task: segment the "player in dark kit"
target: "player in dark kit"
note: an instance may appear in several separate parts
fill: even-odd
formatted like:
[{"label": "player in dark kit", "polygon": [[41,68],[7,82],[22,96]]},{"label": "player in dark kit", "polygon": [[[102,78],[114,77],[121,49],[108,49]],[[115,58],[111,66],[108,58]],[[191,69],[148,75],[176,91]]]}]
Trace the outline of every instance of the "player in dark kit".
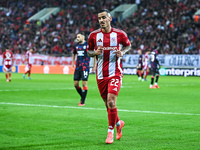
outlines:
[{"label": "player in dark kit", "polygon": [[[150,57],[151,61],[151,66],[152,72],[151,83],[149,88],[152,89],[159,88],[158,84],[156,83],[158,83],[159,75],[159,70],[160,66],[159,62],[157,58],[157,54],[158,54],[157,50],[155,50],[151,52],[151,59]],[[156,76],[156,80],[154,85],[153,86],[155,74]]]},{"label": "player in dark kit", "polygon": [[[83,106],[85,105],[85,101],[87,93],[87,82],[89,74],[89,66],[90,58],[87,53],[87,42],[85,40],[85,36],[83,34],[79,33],[77,36],[76,41],[79,43],[74,46],[73,54],[72,67],[74,67],[75,66],[74,64],[76,55],[77,55],[75,72],[74,73],[74,86],[81,97],[81,99],[78,105],[79,106]],[[79,85],[79,81],[82,80],[83,89],[83,91]]]},{"label": "player in dark kit", "polygon": [[143,62],[142,51],[140,50],[138,50],[139,58],[137,66],[137,68],[138,80],[140,81],[143,80],[141,81],[145,80],[143,78]]}]

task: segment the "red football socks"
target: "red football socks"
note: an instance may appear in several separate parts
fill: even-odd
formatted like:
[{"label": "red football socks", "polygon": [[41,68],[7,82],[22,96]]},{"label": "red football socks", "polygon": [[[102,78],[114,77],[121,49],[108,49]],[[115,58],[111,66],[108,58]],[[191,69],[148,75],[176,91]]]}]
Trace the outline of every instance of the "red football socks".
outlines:
[{"label": "red football socks", "polygon": [[6,72],[5,77],[6,75],[6,79],[8,79],[8,74]]},{"label": "red football socks", "polygon": [[109,125],[109,129],[113,130],[117,121],[117,119],[119,119],[117,112],[117,108],[111,109],[108,108],[107,110],[108,112],[108,117]]}]

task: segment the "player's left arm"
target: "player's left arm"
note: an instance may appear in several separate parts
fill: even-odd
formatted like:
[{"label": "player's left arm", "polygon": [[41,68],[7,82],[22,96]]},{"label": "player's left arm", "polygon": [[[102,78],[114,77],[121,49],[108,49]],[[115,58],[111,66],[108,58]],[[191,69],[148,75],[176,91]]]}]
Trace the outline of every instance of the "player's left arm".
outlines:
[{"label": "player's left arm", "polygon": [[155,59],[157,60],[155,60],[157,64],[159,67],[160,68],[161,67],[157,58]]},{"label": "player's left arm", "polygon": [[12,63],[11,65],[12,67],[14,63],[13,54],[12,52],[11,59]]},{"label": "player's left arm", "polygon": [[117,56],[117,57],[121,57],[129,51],[130,51],[131,47],[131,44],[129,39],[128,38],[127,34],[123,31],[122,31],[121,35],[121,39],[120,44],[124,45],[123,46],[123,48],[121,50],[117,51],[115,51],[115,52]]},{"label": "player's left arm", "polygon": [[12,57],[12,62],[11,66],[13,66],[14,62],[14,59]]},{"label": "player's left arm", "polygon": [[117,56],[117,57],[121,57],[126,53],[129,51],[130,51],[131,47],[131,44],[125,47],[122,47],[124,48],[120,51],[118,50],[114,52]]}]

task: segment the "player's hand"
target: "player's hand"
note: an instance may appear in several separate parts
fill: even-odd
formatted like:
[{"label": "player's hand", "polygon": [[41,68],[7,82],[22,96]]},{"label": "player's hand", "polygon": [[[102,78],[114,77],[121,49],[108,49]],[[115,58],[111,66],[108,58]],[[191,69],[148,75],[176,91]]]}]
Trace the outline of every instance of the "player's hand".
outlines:
[{"label": "player's hand", "polygon": [[103,51],[103,47],[102,46],[98,46],[97,49],[96,51],[95,49],[95,55],[101,55]]},{"label": "player's hand", "polygon": [[113,53],[115,53],[117,57],[122,57],[123,56],[123,52],[118,50],[117,50]]},{"label": "player's hand", "polygon": [[75,66],[75,64],[72,64],[73,69]]}]

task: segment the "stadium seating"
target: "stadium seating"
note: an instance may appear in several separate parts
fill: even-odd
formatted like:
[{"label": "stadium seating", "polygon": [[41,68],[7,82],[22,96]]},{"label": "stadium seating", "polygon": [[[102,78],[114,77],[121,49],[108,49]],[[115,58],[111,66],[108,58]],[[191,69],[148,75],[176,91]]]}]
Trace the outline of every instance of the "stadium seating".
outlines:
[{"label": "stadium seating", "polygon": [[[27,47],[33,47],[35,52],[35,53],[59,56],[70,56],[73,48],[75,36],[79,32],[84,32],[87,38],[91,31],[99,28],[96,15],[99,9],[105,8],[112,10],[122,4],[135,3],[135,0],[124,0],[120,1],[106,0],[108,1],[94,0],[85,2],[81,0],[74,1],[70,0],[66,1],[62,0],[39,0],[41,1],[34,0],[30,1],[18,0],[17,2],[13,0],[2,0],[0,3],[1,8],[0,13],[1,17],[0,22],[0,54],[3,54],[3,46],[9,46],[13,52],[23,54]],[[147,1],[143,0],[137,1],[138,5],[138,10],[130,17],[120,22],[115,18],[113,18],[113,26],[124,30],[128,35],[132,44],[132,48],[130,52],[131,54],[137,53],[137,49],[142,49],[143,51],[147,49],[158,49],[161,54],[198,54],[200,47],[200,28],[197,22],[194,21],[193,14],[197,11],[200,6],[200,1],[192,0],[178,0],[161,1],[155,0]],[[55,15],[51,15],[50,19],[41,24],[37,21],[26,21],[32,16],[41,10],[47,7],[60,7],[61,11]]]}]

